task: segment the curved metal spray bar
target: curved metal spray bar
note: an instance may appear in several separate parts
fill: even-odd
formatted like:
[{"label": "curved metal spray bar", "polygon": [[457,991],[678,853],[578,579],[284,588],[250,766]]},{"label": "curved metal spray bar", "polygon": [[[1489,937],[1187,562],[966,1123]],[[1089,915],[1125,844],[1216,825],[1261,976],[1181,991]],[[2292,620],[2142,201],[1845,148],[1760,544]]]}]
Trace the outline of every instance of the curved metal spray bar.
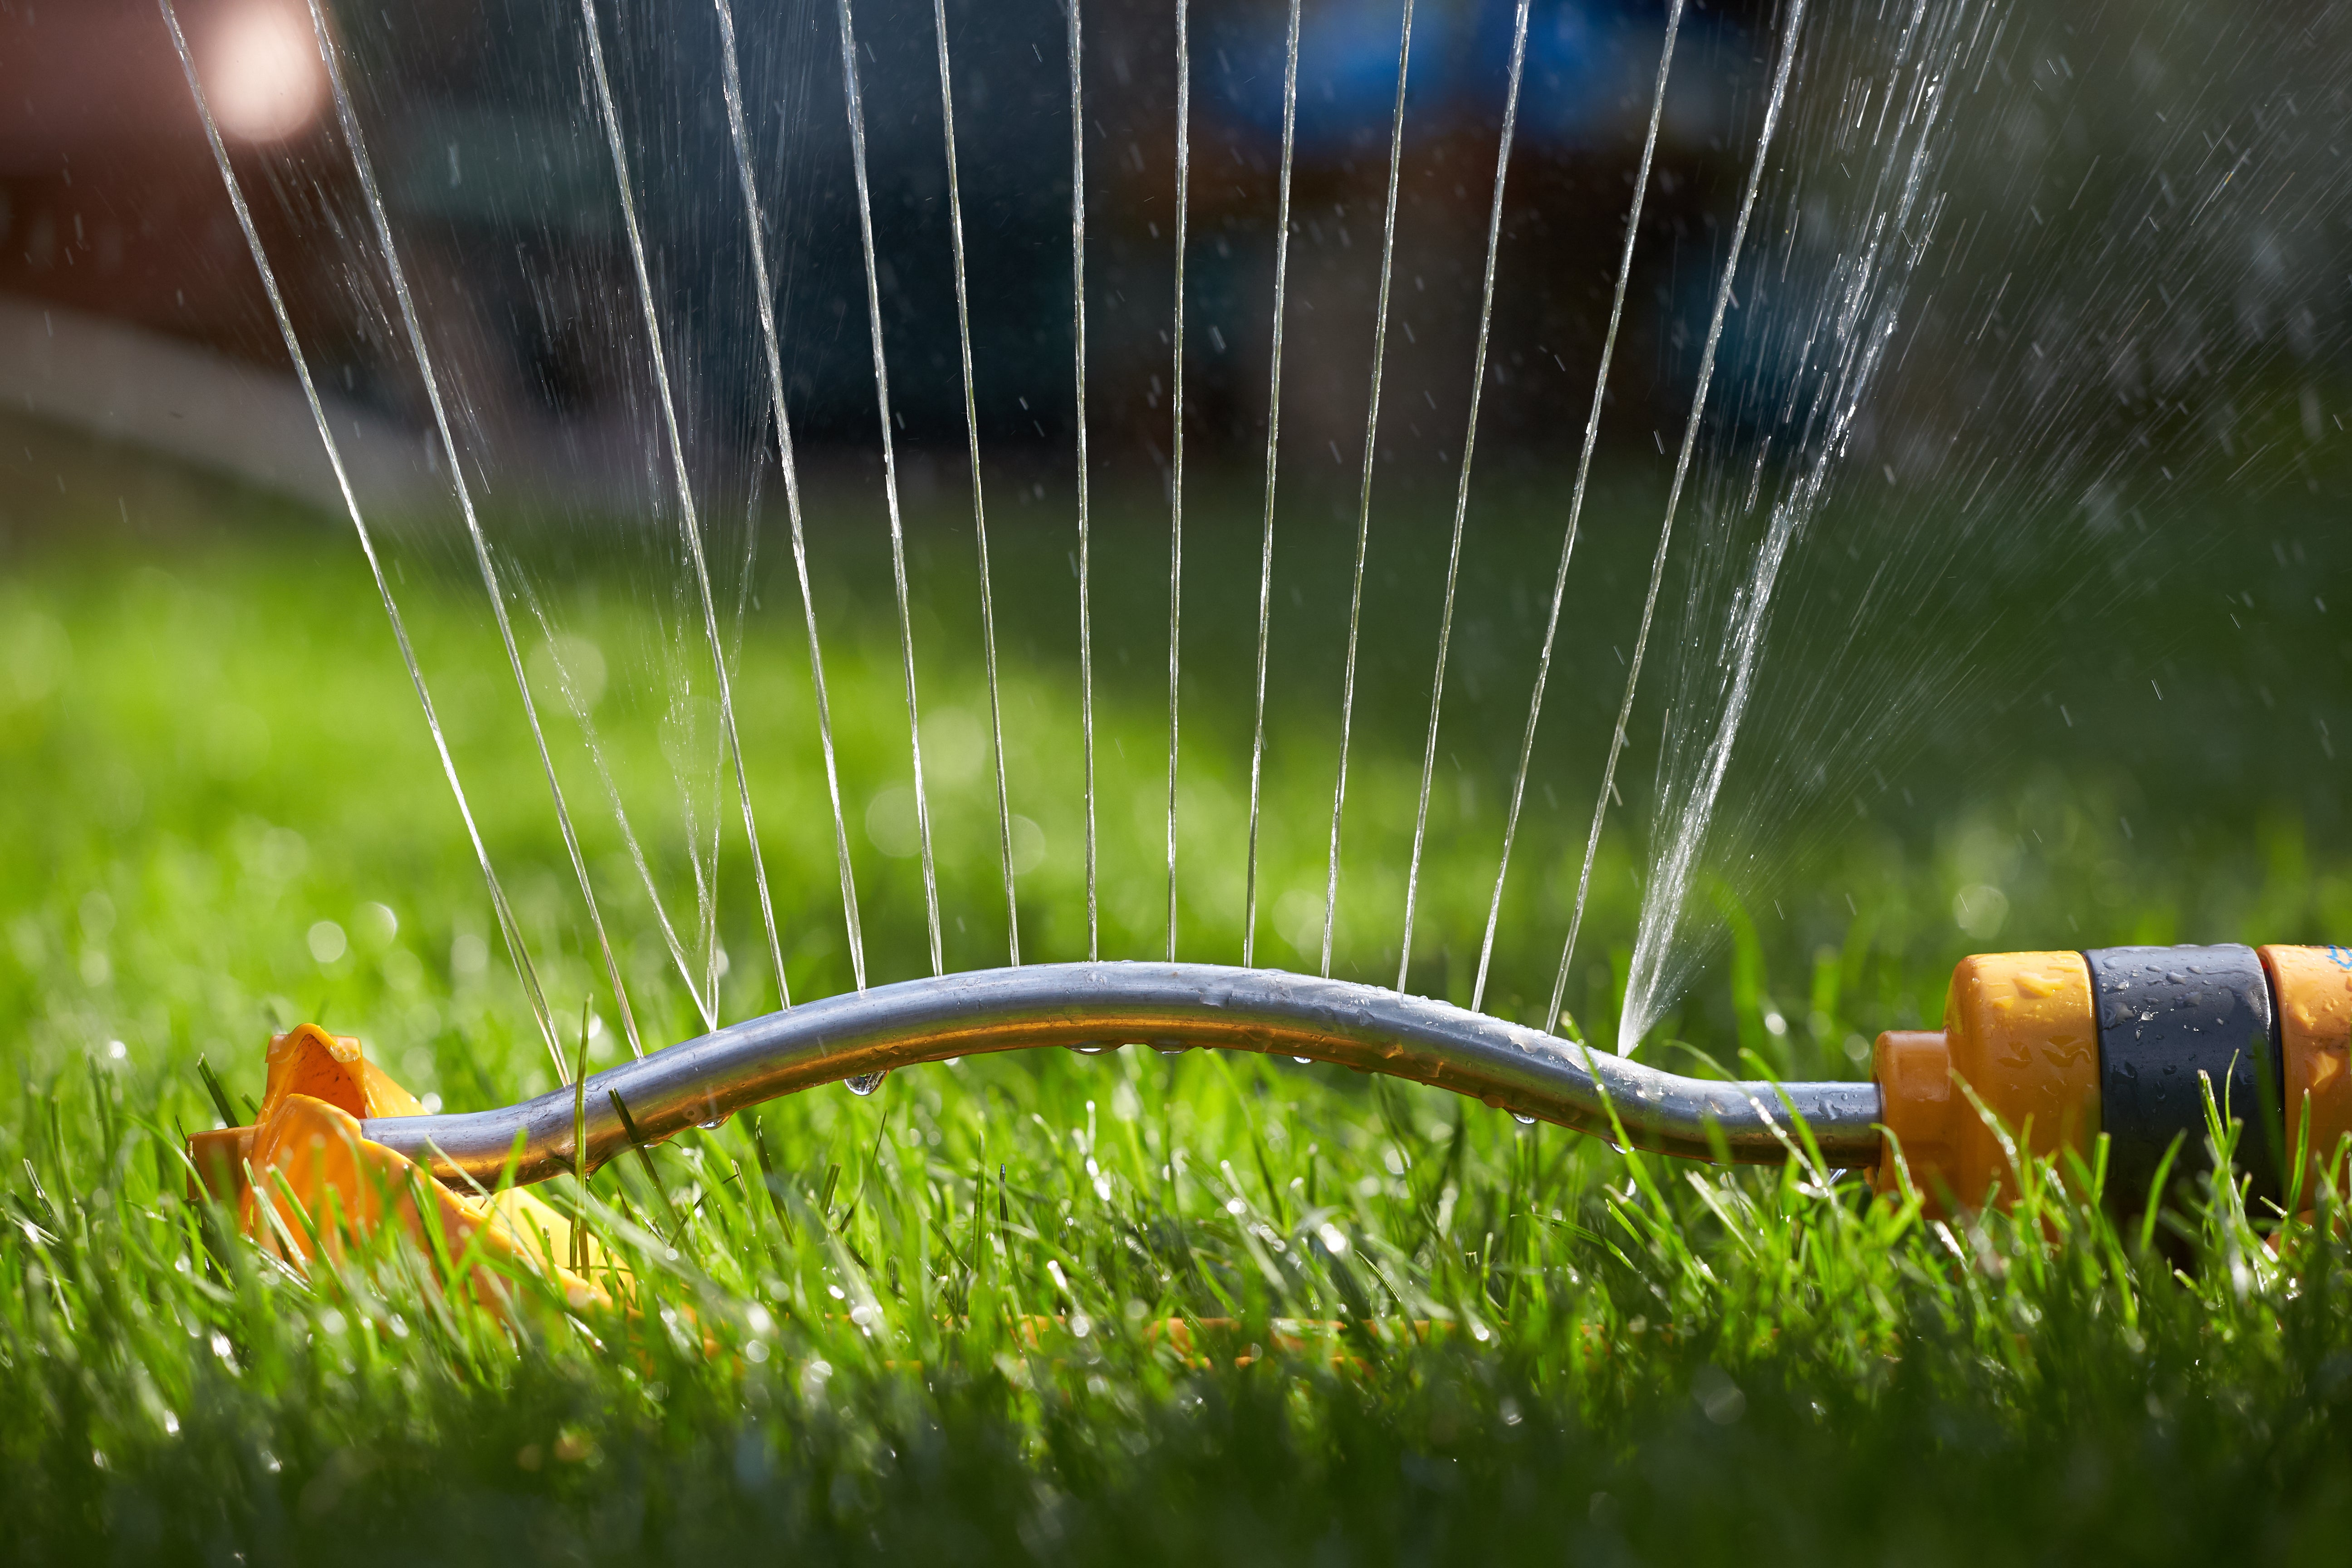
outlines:
[{"label": "curved metal spray bar", "polygon": [[[1882,1096],[1872,1082],[1727,1082],[1685,1079],[1450,1005],[1361,984],[1279,972],[1193,963],[1115,962],[1035,965],[925,978],[803,1003],[635,1059],[588,1079],[585,1152],[592,1170],[639,1140],[655,1142],[767,1100],[863,1074],[989,1051],[1141,1043],[1165,1048],[1212,1047],[1295,1056],[1412,1079],[1573,1129],[1612,1136],[1612,1111],[1635,1146],[1662,1153],[1754,1163],[1781,1161],[1792,1117],[1801,1117],[1826,1161],[1848,1168],[1877,1161]],[[366,1121],[363,1135],[422,1163],[440,1176],[497,1181],[513,1162],[512,1181],[530,1183],[572,1170],[574,1096],[568,1087],[499,1110]]]}]

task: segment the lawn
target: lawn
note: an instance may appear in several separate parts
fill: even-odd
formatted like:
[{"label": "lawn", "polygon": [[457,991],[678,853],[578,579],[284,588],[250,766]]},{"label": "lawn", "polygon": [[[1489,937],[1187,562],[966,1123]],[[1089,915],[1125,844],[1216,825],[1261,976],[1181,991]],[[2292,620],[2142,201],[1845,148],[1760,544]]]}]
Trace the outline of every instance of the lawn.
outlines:
[{"label": "lawn", "polygon": [[[2352,1258],[2338,1223],[2280,1227],[2223,1189],[2182,1212],[2126,1221],[2045,1184],[2016,1213],[1937,1224],[1810,1163],[1731,1172],[1631,1153],[1418,1088],[1246,1056],[1029,1053],[906,1070],[868,1099],[834,1089],[778,1102],[597,1175],[591,1215],[640,1281],[641,1311],[569,1318],[536,1295],[510,1323],[452,1301],[441,1260],[394,1248],[300,1278],[187,1199],[180,1136],[219,1121],[195,1063],[251,1097],[270,1030],[319,1017],[452,1110],[509,1101],[553,1078],[349,535],[193,479],[161,480],[117,515],[109,456],[60,444],[58,500],[17,510],[0,562],[0,1504],[22,1560],[710,1562],[715,1555],[1158,1562],[2298,1560],[2352,1557]],[[1853,1074],[1869,1036],[1934,1014],[1951,962],[1972,946],[2155,940],[2323,940],[2352,933],[2352,877],[2322,780],[2238,784],[2086,743],[1861,819],[1814,849],[1781,903],[1715,888],[1726,942],[1653,1047],[1661,1065]],[[588,1001],[593,1065],[619,1053],[533,759],[518,742],[476,613],[421,590],[411,604],[478,810],[571,1046]],[[795,998],[848,984],[829,818],[811,749],[796,600],[746,637],[747,742]],[[906,742],[894,623],[867,562],[834,600],[827,650],[875,978],[926,967],[922,898],[880,797]],[[1075,689],[1066,662],[1007,637],[1013,785],[1042,847],[1022,884],[1024,957],[1084,954]],[[1150,605],[1129,673],[1103,656],[1105,954],[1147,956],[1160,938],[1157,826],[1137,800],[1163,786]],[[1379,699],[1351,793],[1364,844],[1339,935],[1343,972],[1386,979],[1420,759],[1409,694]],[[1496,823],[1492,788],[1441,791],[1417,986],[1465,998]],[[942,901],[950,968],[1003,961],[988,770],[941,772]],[[1498,956],[1498,1010],[1540,1010],[1588,784],[1530,841]],[[601,806],[582,826],[649,1044],[693,1032],[695,1015]],[[1320,883],[1329,738],[1316,731],[1268,778],[1267,901]],[[1570,1012],[1606,1038],[1633,921],[1638,841],[1612,833]],[[1202,844],[1239,842],[1248,709],[1212,696],[1185,744]],[[1221,847],[1185,865],[1185,956],[1237,957],[1239,863]],[[737,837],[722,841],[729,1016],[774,1005]],[[575,582],[556,611],[574,632],[620,644],[641,612]],[[924,673],[940,710],[985,712],[972,661],[942,657]],[[1045,582],[1067,542],[1009,523],[1006,572]],[[1261,926],[1259,959],[1312,967],[1295,907]],[[917,604],[955,647],[961,579],[942,564]],[[1247,640],[1221,639],[1209,607],[1204,671],[1247,670]],[[1997,881],[2008,913],[1989,923],[1958,892]],[[615,747],[652,721],[616,698]],[[1065,612],[1025,588],[1015,626]]]}]

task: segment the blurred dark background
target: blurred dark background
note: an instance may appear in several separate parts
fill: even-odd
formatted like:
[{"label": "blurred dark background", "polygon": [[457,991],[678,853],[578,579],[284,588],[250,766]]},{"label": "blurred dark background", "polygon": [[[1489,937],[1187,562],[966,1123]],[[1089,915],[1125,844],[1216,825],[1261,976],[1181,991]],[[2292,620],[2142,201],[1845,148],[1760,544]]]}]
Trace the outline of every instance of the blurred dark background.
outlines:
[{"label": "blurred dark background", "polygon": [[[466,369],[515,425],[627,418],[634,367],[598,341],[633,289],[604,153],[584,104],[577,16],[548,0],[420,0],[391,11],[338,5],[388,204],[422,288],[474,320]],[[285,360],[155,5],[145,0],[0,4],[0,293],[136,327],[275,369]],[[1548,0],[1534,16],[1507,210],[1508,246],[1496,330],[1512,396],[1492,400],[1482,440],[1547,445],[1582,411],[1656,66],[1664,9],[1649,0]],[[1069,113],[1065,15],[1047,0],[958,0],[949,6],[983,434],[994,457],[1066,461],[1070,437]],[[763,171],[799,437],[807,447],[871,447],[875,403],[836,23],[829,3],[738,7],[748,112],[772,163]],[[1286,416],[1305,448],[1359,453],[1399,40],[1396,5],[1309,5],[1301,51]],[[1197,461],[1247,458],[1262,438],[1286,15],[1280,5],[1208,0],[1193,8],[1191,439]],[[320,213],[358,211],[302,0],[185,0],[179,8],[301,329],[323,384],[394,421],[420,423],[422,403],[349,312],[345,272],[307,263]],[[1113,4],[1086,12],[1091,416],[1108,459],[1164,449],[1173,134],[1173,7]],[[1445,406],[1413,446],[1437,449],[1465,387],[1513,20],[1506,0],[1439,1],[1415,12],[1391,366],[1392,405]],[[719,94],[719,34],[709,4],[637,0],[607,11],[608,45],[625,111],[653,126],[639,171],[647,225],[669,280],[696,299],[668,323],[696,397],[713,409],[763,401],[744,293],[694,283],[733,264],[743,209]],[[1655,406],[1607,426],[1610,438],[1643,445],[1688,395],[1690,323],[1706,307],[1713,214],[1736,194],[1759,71],[1759,5],[1693,5],[1685,26],[1620,357],[1619,397]],[[953,449],[962,437],[931,14],[919,0],[870,0],[857,9],[881,289],[905,440]]]}]

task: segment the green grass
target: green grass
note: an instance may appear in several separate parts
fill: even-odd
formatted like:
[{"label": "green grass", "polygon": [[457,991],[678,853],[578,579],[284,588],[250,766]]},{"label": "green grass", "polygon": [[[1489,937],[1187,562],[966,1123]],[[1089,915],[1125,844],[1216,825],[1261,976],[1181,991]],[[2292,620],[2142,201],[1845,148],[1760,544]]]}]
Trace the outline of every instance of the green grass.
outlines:
[{"label": "green grass", "polygon": [[[583,1322],[534,1310],[511,1329],[447,1301],[443,1260],[386,1247],[340,1272],[297,1279],[185,1199],[179,1133],[215,1122],[194,1060],[254,1095],[269,1028],[320,1015],[454,1109],[505,1101],[551,1081],[484,898],[349,541],[295,526],[19,545],[0,584],[0,1519],[22,1560],[708,1562],[728,1556],[1165,1562],[2279,1560],[2342,1563],[2352,1547],[2352,1256],[2340,1237],[2246,1215],[2227,1191],[2146,1231],[2042,1188],[2017,1214],[1936,1226],[1805,1163],[1731,1173],[1632,1154],[1419,1089],[1247,1057],[1036,1053],[904,1071],[868,1100],[834,1089],[782,1101],[656,1154],[671,1220],[633,1162],[599,1174],[594,1212],[646,1283],[645,1312]],[[2130,775],[2019,768],[1992,795],[1846,836],[1772,920],[1720,893],[1732,944],[1667,1030],[1713,1057],[1795,1072],[1852,1071],[1859,1040],[1935,1011],[1952,958],[1974,945],[1949,913],[1959,885],[1997,880],[2011,901],[2001,943],[2322,936],[2352,931],[2352,862],[2305,843],[2294,801],[2204,802],[2212,826],[2158,858],[2115,826],[2144,798]],[[484,823],[562,1014],[593,985],[531,760],[513,749],[496,680],[466,677],[478,624],[418,595]],[[797,995],[846,983],[817,774],[777,737],[805,721],[788,621],[746,648],[762,804]],[[1049,805],[1076,747],[1066,669],[1020,656],[1008,680],[1036,709],[1015,782],[1048,847],[1023,893],[1032,957],[1083,950],[1071,805]],[[829,646],[857,812],[894,756],[895,645],[870,596]],[[1002,930],[982,780],[945,787],[950,963],[988,963]],[[1140,812],[1105,812],[1108,952],[1150,952],[1159,886]],[[1484,837],[1441,835],[1428,984],[1466,993],[1459,944],[1483,911]],[[922,967],[921,906],[907,868],[858,842],[877,975]],[[1605,1029],[1633,912],[1633,844],[1612,839],[1578,1016]],[[1273,887],[1314,879],[1327,785],[1318,752],[1274,782]],[[644,910],[614,893],[624,962],[656,1042],[694,1026]],[[1539,843],[1504,961],[1538,995],[1561,908],[1556,838]],[[1148,790],[1158,737],[1149,668],[1108,690],[1106,732],[1143,754],[1108,794]],[[1232,711],[1202,721],[1202,839],[1234,828]],[[1185,929],[1209,958],[1237,941],[1236,871],[1203,862]],[[1363,821],[1394,823],[1414,785],[1412,734],[1363,758]],[[746,899],[730,894],[730,1015],[769,1005]],[[1362,908],[1393,902],[1394,828],[1365,828]],[[1343,932],[1347,965],[1374,975],[1395,958],[1370,915]],[[1151,1324],[1219,1319],[1188,1363]],[[584,599],[570,613],[613,641],[633,612]],[[1286,1351],[1276,1319],[1348,1326]],[[942,706],[975,700],[950,668],[930,678]],[[321,963],[307,938],[331,920],[346,950]],[[617,847],[584,812],[604,885]]]}]

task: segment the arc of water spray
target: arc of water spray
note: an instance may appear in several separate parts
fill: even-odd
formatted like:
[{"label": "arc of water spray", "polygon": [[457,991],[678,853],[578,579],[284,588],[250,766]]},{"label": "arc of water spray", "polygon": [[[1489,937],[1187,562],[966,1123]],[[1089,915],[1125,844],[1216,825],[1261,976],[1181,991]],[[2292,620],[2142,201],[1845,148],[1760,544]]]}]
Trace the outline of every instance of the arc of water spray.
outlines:
[{"label": "arc of water spray", "polygon": [[1085,868],[1089,961],[1099,958],[1095,758],[1092,690],[1087,375],[1083,82],[1081,0],[1066,0],[1072,142],[1072,254],[1078,555],[1077,559],[1082,734],[1084,750]]},{"label": "arc of water spray", "polygon": [[1484,268],[1480,316],[1474,363],[1474,376],[1461,459],[1430,712],[1408,879],[1397,990],[1405,991],[1411,961],[1420,865],[1423,847],[1454,609],[1475,447],[1490,337],[1491,317],[1507,174],[1523,70],[1530,0],[1517,0],[1507,93],[1500,136]]},{"label": "arc of water spray", "polygon": [[1364,447],[1360,475],[1359,524],[1344,665],[1341,724],[1327,867],[1327,893],[1322,931],[1320,974],[1328,979],[1332,969],[1337,894],[1360,637],[1360,614],[1368,553],[1370,516],[1387,334],[1402,160],[1403,121],[1412,31],[1413,0],[1403,0],[1385,205]]},{"label": "arc of water spray", "polygon": [[275,274],[218,130],[191,49],[171,0],[159,0],[159,8],[169,31],[241,231],[258,270],[271,310],[314,421],[332,472],[428,727],[437,756],[484,879],[499,929],[532,1012],[561,1073],[562,1062],[551,1012],[520,927],[489,858],[402,615],[355,493]]},{"label": "arc of water spray", "polygon": [[[1936,153],[1933,139],[1949,78],[1960,57],[1937,61],[1968,12],[1965,4],[1944,7],[1930,29],[1925,0],[1915,0],[1894,57],[1892,79],[1910,63],[1915,44],[1920,46],[1917,70],[1910,93],[1897,94],[1897,79],[1888,80],[1871,145],[1901,147],[1905,135],[1912,138],[1907,156],[1890,156],[1879,168],[1869,211],[1877,214],[1859,251],[1839,265],[1845,277],[1831,292],[1805,341],[1809,350],[1825,337],[1836,350],[1813,392],[1793,449],[1812,453],[1772,510],[1748,582],[1733,597],[1720,655],[1731,674],[1722,708],[1693,786],[1670,808],[1667,849],[1651,879],[1633,944],[1619,1030],[1620,1052],[1630,1050],[1654,1016],[1667,943],[1673,939],[1753,689],[1778,578],[1794,543],[1818,507],[1832,469],[1846,451],[1854,419],[1881,364],[1913,268],[1926,247],[1928,233],[1909,234]],[[1882,273],[1882,259],[1891,246],[1895,258]],[[1932,232],[1932,211],[1921,227]]]},{"label": "arc of water spray", "polygon": [[[749,615],[752,603],[760,532],[760,464],[755,460],[749,477],[749,490],[746,498],[742,559],[737,570],[736,597],[728,645],[731,651],[728,668],[730,682],[740,671]],[[715,1010],[719,981],[723,978],[719,963],[724,955],[719,942],[715,892],[719,862],[719,827],[714,823],[711,864],[714,896],[709,907],[709,949],[712,971],[709,983]],[[779,980],[779,1010],[790,1006],[788,985]],[[763,449],[764,439],[754,441],[753,451]],[[761,886],[765,888],[764,867],[759,867]]]},{"label": "arc of water spray", "polygon": [[1291,0],[1286,51],[1283,148],[1278,186],[1277,229],[1271,347],[1260,594],[1258,609],[1254,739],[1251,763],[1243,960],[1244,968],[1252,963],[1256,922],[1258,849],[1262,775],[1265,736],[1265,694],[1269,650],[1271,585],[1280,414],[1282,363],[1302,0]]},{"label": "arc of water spray", "polygon": [[851,0],[837,0],[847,113],[853,139],[853,158],[868,306],[869,328],[880,417],[885,483],[909,727],[913,783],[932,973],[944,973],[940,916],[928,803],[922,764],[919,711],[903,532],[899,500],[866,153],[866,136]]},{"label": "arc of water spray", "polygon": [[1009,961],[1014,968],[1020,965],[1019,921],[999,689],[998,661],[976,411],[976,395],[970,327],[964,234],[961,216],[949,48],[943,0],[933,0],[942,109],[962,382],[975,523],[985,666],[999,819],[1001,862],[1007,910]]},{"label": "arc of water spray", "polygon": [[730,0],[713,0],[722,32],[723,89],[747,211],[751,262],[772,405],[776,426],[795,570],[802,598],[822,753],[833,819],[847,941],[856,987],[862,992],[867,985],[861,923],[843,805],[818,627],[814,615],[793,441],[785,396],[772,289],[765,257],[763,211],[757,188],[744,111],[734,24]]},{"label": "arc of water spray", "polygon": [[1671,542],[1676,511],[1694,452],[1739,260],[1770,147],[1778,125],[1804,18],[1805,0],[1791,0],[1759,138],[1725,261],[1703,350],[1698,376],[1676,462],[1621,706],[1613,726],[1567,935],[1545,1023],[1546,1033],[1555,1032],[1563,1005],[1570,963],[1587,903],[1594,863],[1618,764],[1621,759]]},{"label": "arc of water spray", "polygon": [[[412,353],[415,356],[457,502],[552,799],[561,832],[601,951],[628,1042],[635,1056],[644,1054],[634,1015],[526,675],[502,589],[475,506],[436,369],[348,86],[321,0],[309,0],[309,8],[337,113],[383,255]],[[558,1043],[551,1017],[541,1024],[560,1082],[569,1083],[571,1068]]]},{"label": "arc of water spray", "polygon": [[1177,889],[1179,714],[1181,634],[1183,458],[1183,417],[1186,233],[1189,178],[1189,113],[1190,80],[1188,0],[1176,0],[1176,51],[1178,76],[1175,178],[1171,521],[1169,674],[1169,759],[1167,810],[1167,956],[1171,963],[1176,957],[1178,906]]},{"label": "arc of water spray", "polygon": [[[688,955],[659,893],[654,873],[629,817],[625,800],[606,758],[592,713],[580,697],[569,666],[556,647],[554,625],[538,596],[526,583],[522,592],[546,642],[562,689],[583,733],[584,743],[631,860],[647,894],[656,925],[697,1011],[709,1027],[716,1027],[716,988],[698,984]],[[698,907],[708,911],[711,904],[698,855],[693,857]]]},{"label": "arc of water spray", "polygon": [[[790,1007],[789,988],[734,710],[727,657],[719,628],[641,229],[636,212],[634,185],[604,59],[593,0],[580,0],[596,98],[606,136],[655,374],[680,511],[680,525],[694,571],[713,668],[724,740],[729,747],[766,936],[782,1005]],[[711,1026],[717,1027],[716,929],[710,933],[714,966],[710,988]]]},{"label": "arc of water spray", "polygon": [[1619,266],[1576,473],[1550,606],[1538,661],[1519,759],[1513,785],[1470,1006],[1474,1012],[1481,1008],[1498,925],[1501,902],[1521,809],[1560,616],[1570,561],[1576,544],[1608,379],[1627,293],[1639,226],[1661,127],[1664,105],[1685,0],[1670,0],[1664,38],[1655,79],[1653,104],[1627,217]]}]

